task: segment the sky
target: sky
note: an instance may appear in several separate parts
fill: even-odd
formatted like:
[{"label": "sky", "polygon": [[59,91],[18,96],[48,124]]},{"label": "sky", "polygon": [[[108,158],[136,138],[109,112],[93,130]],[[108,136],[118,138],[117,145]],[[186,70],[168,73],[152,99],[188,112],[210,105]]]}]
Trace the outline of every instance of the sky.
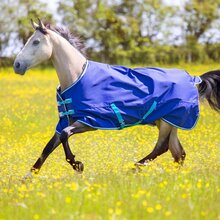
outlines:
[{"label": "sky", "polygon": [[51,13],[55,15],[56,20],[58,20],[59,22],[60,18],[59,20],[59,15],[58,15],[56,10],[58,6],[58,0],[48,0],[50,1],[46,0],[41,0],[42,2],[47,3],[48,7],[48,9]]}]

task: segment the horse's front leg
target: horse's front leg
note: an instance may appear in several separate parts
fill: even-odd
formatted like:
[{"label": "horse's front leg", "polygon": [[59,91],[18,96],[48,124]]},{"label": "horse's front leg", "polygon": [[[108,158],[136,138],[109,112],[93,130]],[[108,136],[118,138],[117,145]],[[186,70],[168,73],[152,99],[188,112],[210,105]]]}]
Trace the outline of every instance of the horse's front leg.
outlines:
[{"label": "horse's front leg", "polygon": [[83,124],[78,122],[74,122],[71,126],[66,127],[61,133],[60,138],[60,140],[63,146],[66,158],[66,161],[72,166],[74,170],[80,173],[82,173],[84,169],[84,166],[82,162],[80,161],[75,161],[75,156],[71,151],[68,141],[68,138],[74,134],[81,133],[88,131],[94,130],[96,130]]},{"label": "horse's front leg", "polygon": [[60,141],[60,135],[56,133],[54,135],[47,144],[44,149],[41,155],[37,160],[34,165],[33,165],[31,169],[24,177],[24,179],[26,179],[32,176],[32,172],[33,173],[37,174],[45,161],[50,154],[51,153],[53,152],[56,147],[58,147],[61,142]]}]

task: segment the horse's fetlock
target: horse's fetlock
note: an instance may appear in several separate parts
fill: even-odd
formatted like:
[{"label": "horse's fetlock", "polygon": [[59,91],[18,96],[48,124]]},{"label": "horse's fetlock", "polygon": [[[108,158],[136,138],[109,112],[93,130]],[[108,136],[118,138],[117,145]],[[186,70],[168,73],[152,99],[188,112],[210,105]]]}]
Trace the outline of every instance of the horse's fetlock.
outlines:
[{"label": "horse's fetlock", "polygon": [[172,156],[174,160],[175,163],[176,161],[178,164],[181,159],[181,154],[177,152],[172,152]]},{"label": "horse's fetlock", "polygon": [[70,164],[74,163],[73,162],[72,160],[68,159],[65,160]]},{"label": "horse's fetlock", "polygon": [[73,165],[75,162],[75,156],[71,157],[73,158],[66,158],[66,160],[69,164]]},{"label": "horse's fetlock", "polygon": [[31,173],[38,174],[40,170],[40,169],[32,167],[30,171]]},{"label": "horse's fetlock", "polygon": [[182,157],[181,155],[182,160],[184,160],[186,156],[186,153],[184,152],[182,152]]}]

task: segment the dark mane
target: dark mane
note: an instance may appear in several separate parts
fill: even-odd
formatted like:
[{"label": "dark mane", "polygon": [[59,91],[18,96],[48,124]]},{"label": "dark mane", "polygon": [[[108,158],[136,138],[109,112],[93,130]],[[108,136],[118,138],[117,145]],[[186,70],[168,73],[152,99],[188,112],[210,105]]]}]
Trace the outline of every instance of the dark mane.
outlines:
[{"label": "dark mane", "polygon": [[48,24],[47,23],[46,28],[53,31],[57,33],[64,38],[74,47],[78,50],[85,56],[86,56],[86,48],[83,41],[82,40],[79,36],[75,35],[69,31],[69,29],[67,28],[55,26],[50,26],[52,25]]}]

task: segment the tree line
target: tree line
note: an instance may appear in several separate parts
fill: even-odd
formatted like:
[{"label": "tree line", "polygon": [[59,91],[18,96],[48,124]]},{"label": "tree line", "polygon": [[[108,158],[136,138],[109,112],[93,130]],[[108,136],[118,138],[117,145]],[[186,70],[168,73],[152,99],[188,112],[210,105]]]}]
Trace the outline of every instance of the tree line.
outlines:
[{"label": "tree line", "polygon": [[47,3],[40,0],[0,0],[1,4],[0,11],[0,58],[0,65],[3,63],[5,51],[10,47],[16,49],[17,45],[23,45],[26,41],[33,31],[30,24],[30,18],[41,18],[45,22],[53,24],[60,23],[79,35],[85,43],[87,48],[88,58],[104,62],[123,64],[131,63],[132,64],[156,64],[154,63],[166,64],[186,62],[218,62],[220,58],[220,0],[188,0],[182,1],[181,5],[170,5],[161,0],[72,0],[58,1],[58,6],[54,15],[47,8]]}]

